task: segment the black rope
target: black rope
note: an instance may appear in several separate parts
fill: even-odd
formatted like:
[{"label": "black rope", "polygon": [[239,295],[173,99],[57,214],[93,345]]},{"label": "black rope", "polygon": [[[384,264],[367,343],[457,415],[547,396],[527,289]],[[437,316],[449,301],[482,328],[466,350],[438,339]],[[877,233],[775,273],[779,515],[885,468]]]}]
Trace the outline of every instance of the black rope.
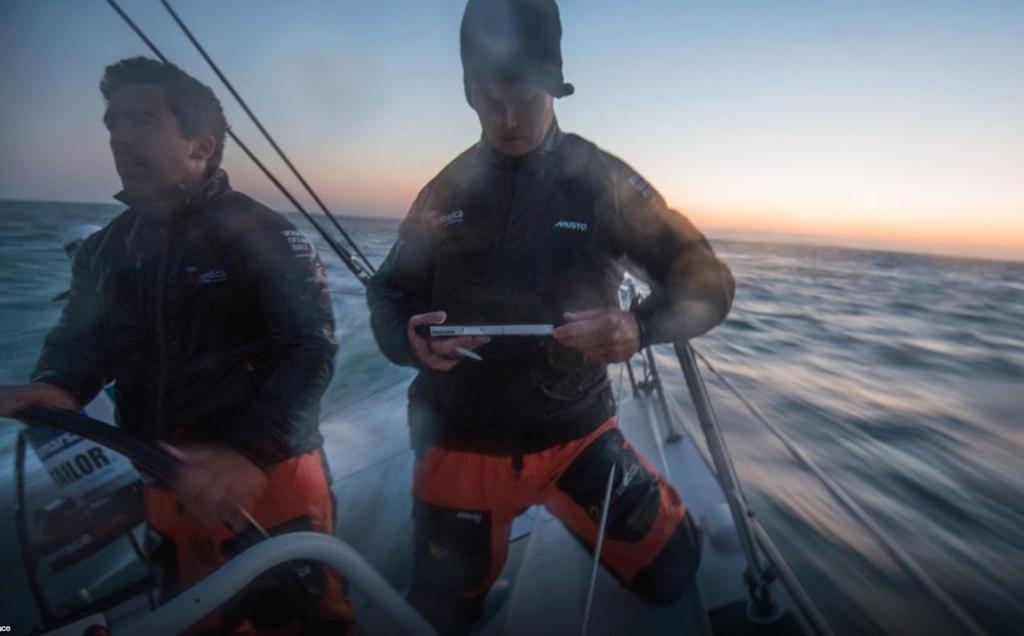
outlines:
[{"label": "black rope", "polygon": [[375,271],[372,265],[308,183],[300,173],[236,90],[171,6],[167,0],[161,0],[161,3],[196,49],[240,105],[273,148],[325,214],[332,222],[336,228],[348,242],[357,255],[361,257],[371,273]]},{"label": "black rope", "polygon": [[[310,223],[317,231],[358,280],[366,285],[372,273],[372,269],[368,272],[366,267],[355,260],[347,250],[340,246],[286,188],[239,138],[229,127],[226,132],[230,137],[289,201]],[[169,64],[169,61],[156,46],[124,11],[120,7],[115,0],[106,1],[126,23],[144,42],[161,61]]]}]

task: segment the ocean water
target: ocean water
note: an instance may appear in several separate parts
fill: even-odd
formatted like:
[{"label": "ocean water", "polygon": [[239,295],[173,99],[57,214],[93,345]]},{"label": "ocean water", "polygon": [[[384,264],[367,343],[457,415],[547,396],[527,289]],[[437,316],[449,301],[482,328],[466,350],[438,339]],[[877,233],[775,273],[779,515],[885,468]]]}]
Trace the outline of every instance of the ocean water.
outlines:
[{"label": "ocean water", "polygon": [[[716,251],[732,267],[739,286],[734,309],[726,323],[694,344],[841,486],[986,629],[997,634],[1024,634],[1024,352],[1024,263],[957,259],[883,252],[717,240]],[[705,374],[750,504],[836,633],[955,634],[961,630],[820,487],[710,374]],[[60,244],[65,231],[81,223],[105,223],[119,211],[114,205],[0,201],[0,383],[24,381],[62,305],[50,300],[68,286],[69,268]],[[377,351],[369,330],[361,286],[326,249],[320,249],[329,271],[341,346],[334,380],[323,402],[327,414],[410,377],[410,371],[391,366]],[[35,621],[13,528],[13,449],[18,423],[0,419],[0,569],[0,623],[24,629]],[[380,262],[395,236],[398,221],[344,218],[343,223],[373,262]],[[669,394],[686,407],[687,400],[679,372],[666,349],[657,353]],[[295,224],[313,234],[304,220],[296,215]]]}]

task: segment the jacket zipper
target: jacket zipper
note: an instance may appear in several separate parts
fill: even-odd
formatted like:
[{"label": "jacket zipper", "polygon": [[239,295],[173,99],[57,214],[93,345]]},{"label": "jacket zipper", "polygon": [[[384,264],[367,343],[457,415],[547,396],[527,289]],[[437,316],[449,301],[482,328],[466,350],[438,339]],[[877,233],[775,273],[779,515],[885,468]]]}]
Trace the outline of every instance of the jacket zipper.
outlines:
[{"label": "jacket zipper", "polygon": [[167,287],[167,230],[165,227],[159,240],[155,306],[155,316],[158,357],[157,382],[157,389],[155,403],[155,431],[157,439],[164,439],[166,435],[166,398],[167,368],[168,364],[164,308],[164,298]]}]

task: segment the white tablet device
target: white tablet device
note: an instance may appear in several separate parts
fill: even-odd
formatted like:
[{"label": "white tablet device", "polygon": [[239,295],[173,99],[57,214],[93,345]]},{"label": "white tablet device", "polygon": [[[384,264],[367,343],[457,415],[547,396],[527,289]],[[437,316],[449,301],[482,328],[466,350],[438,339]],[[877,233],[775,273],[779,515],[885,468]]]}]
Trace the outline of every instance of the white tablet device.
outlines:
[{"label": "white tablet device", "polygon": [[439,325],[418,325],[417,331],[421,336],[438,337],[479,336],[493,337],[512,336],[551,336],[554,329],[554,324],[508,324],[504,325],[496,324],[465,325],[453,324],[441,324]]}]

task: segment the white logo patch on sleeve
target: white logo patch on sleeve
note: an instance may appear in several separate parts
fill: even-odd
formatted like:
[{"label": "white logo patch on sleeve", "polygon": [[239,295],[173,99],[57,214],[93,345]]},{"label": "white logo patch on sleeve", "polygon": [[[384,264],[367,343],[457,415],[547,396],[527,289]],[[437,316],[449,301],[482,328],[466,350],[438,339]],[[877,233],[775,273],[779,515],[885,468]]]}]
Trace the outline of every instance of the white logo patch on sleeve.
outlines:
[{"label": "white logo patch on sleeve", "polygon": [[281,233],[286,239],[296,257],[310,257],[315,255],[315,247],[305,234],[297,230],[286,230]]},{"label": "white logo patch on sleeve", "polygon": [[646,199],[651,197],[653,193],[653,188],[641,177],[637,174],[633,174],[628,180],[628,183],[639,193]]},{"label": "white logo patch on sleeve", "polygon": [[226,270],[222,269],[217,269],[202,273],[197,276],[197,283],[200,285],[207,285],[225,282],[228,280],[228,275]]},{"label": "white logo patch on sleeve", "polygon": [[462,222],[464,219],[464,213],[462,209],[457,209],[441,217],[441,227],[446,227],[453,224]]},{"label": "white logo patch on sleeve", "polygon": [[195,285],[210,285],[228,282],[229,277],[227,270],[219,265],[208,264],[203,269],[210,268],[206,271],[200,272],[198,266],[185,266],[184,269],[186,280]]}]

